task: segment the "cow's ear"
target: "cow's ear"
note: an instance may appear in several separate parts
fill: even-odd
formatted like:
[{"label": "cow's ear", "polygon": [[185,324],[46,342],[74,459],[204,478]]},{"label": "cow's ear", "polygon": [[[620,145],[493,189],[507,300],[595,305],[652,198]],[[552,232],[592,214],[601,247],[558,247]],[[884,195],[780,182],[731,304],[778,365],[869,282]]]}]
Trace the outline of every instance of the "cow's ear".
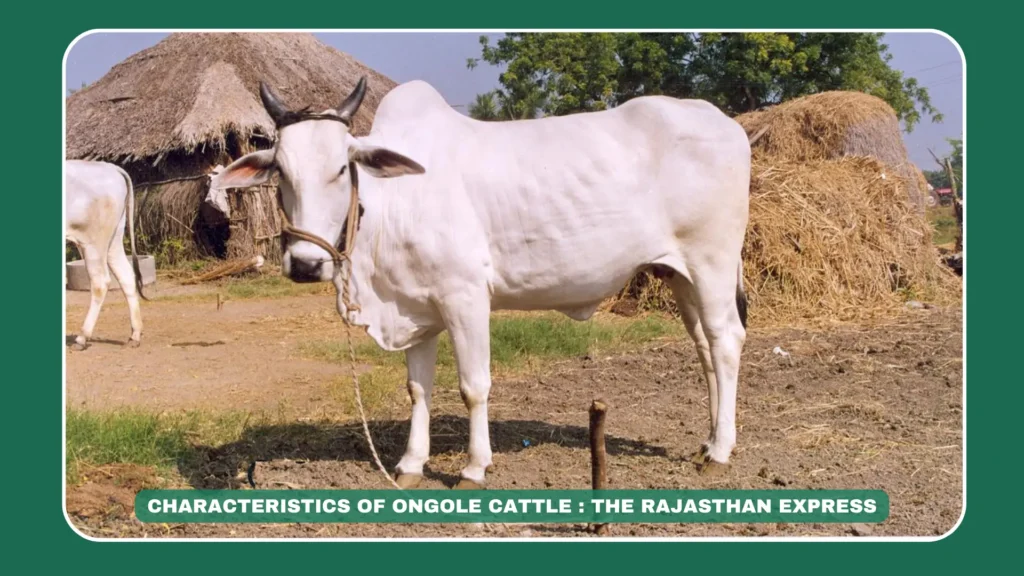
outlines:
[{"label": "cow's ear", "polygon": [[254,152],[246,155],[233,162],[212,177],[210,186],[212,189],[243,188],[262,184],[269,180],[276,170],[274,149]]},{"label": "cow's ear", "polygon": [[385,178],[413,174],[422,174],[426,171],[422,166],[410,158],[388,149],[379,147],[358,145],[353,145],[349,150],[349,157],[350,161],[358,163],[374,177]]}]

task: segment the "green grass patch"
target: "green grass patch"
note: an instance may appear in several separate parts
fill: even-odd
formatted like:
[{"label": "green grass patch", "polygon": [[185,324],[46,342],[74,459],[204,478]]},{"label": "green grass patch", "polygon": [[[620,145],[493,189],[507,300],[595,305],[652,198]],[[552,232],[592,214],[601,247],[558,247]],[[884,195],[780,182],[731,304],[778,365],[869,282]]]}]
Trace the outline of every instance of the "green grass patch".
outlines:
[{"label": "green grass patch", "polygon": [[957,233],[957,226],[954,211],[952,206],[940,206],[928,207],[926,214],[927,218],[933,229],[933,243],[939,245],[949,244],[955,241]]},{"label": "green grass patch", "polygon": [[170,415],[131,410],[111,412],[99,412],[69,409],[66,416],[66,456],[68,480],[73,483],[77,481],[79,464],[100,465],[126,463],[168,469],[191,454],[193,442],[218,443],[228,442],[240,437],[250,418],[247,414],[233,413],[214,416],[197,412]]},{"label": "green grass patch", "polygon": [[279,274],[270,275],[266,274],[256,277],[239,279],[235,279],[224,282],[223,288],[229,298],[240,299],[265,298],[276,298],[311,294],[334,293],[333,283],[297,283]]},{"label": "green grass patch", "polygon": [[153,297],[154,300],[170,302],[214,301],[218,292],[227,300],[269,299],[298,296],[335,294],[333,283],[297,283],[276,273],[265,273],[258,276],[224,279],[199,285],[200,291],[181,294],[175,294]]},{"label": "green grass patch", "polygon": [[[683,329],[681,322],[667,316],[653,315],[633,319],[603,318],[580,322],[556,313],[492,315],[490,330],[491,360],[494,369],[508,373],[521,371],[540,366],[549,361],[632,347],[664,337],[678,337]],[[360,379],[365,401],[366,392],[386,403],[394,389],[404,393],[405,369],[405,354],[382,350],[372,341],[362,339],[355,347],[357,362],[373,365],[373,370]],[[304,357],[339,364],[348,364],[349,353],[344,340],[310,340],[300,345],[299,352]],[[457,369],[449,335],[446,331],[440,336],[435,382],[438,387],[457,387]]]}]

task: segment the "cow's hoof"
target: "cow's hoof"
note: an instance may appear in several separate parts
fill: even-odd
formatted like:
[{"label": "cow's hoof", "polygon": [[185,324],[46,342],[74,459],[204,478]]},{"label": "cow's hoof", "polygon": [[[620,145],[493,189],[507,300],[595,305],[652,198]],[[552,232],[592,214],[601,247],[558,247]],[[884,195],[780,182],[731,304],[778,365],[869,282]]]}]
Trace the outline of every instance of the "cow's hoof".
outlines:
[{"label": "cow's hoof", "polygon": [[699,465],[698,466],[698,471],[701,476],[710,477],[724,476],[729,472],[730,468],[729,464],[722,463],[709,459],[707,461]]},{"label": "cow's hoof", "polygon": [[71,345],[71,350],[76,351],[83,351],[87,349],[88,349],[89,345],[88,343],[80,343],[76,342]]},{"label": "cow's hoof", "polygon": [[134,340],[130,339],[125,345],[126,348],[139,348],[141,343],[140,340]]},{"label": "cow's hoof", "polygon": [[476,482],[465,478],[462,478],[458,484],[453,488],[456,490],[481,490],[485,488]]},{"label": "cow's hoof", "polygon": [[400,488],[404,490],[416,488],[421,482],[424,476],[417,474],[399,474],[396,479],[396,482]]}]

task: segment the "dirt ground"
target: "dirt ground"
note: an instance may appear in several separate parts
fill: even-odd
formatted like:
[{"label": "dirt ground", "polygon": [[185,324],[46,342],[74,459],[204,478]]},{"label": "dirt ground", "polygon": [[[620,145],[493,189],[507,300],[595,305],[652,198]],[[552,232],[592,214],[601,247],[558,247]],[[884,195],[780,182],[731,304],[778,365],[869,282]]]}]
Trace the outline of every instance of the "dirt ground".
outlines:
[{"label": "dirt ground", "polygon": [[[495,376],[490,407],[494,468],[488,486],[497,489],[588,488],[590,479],[587,408],[593,398],[602,397],[612,406],[608,417],[609,489],[682,488],[858,488],[886,490],[891,500],[890,517],[882,524],[856,529],[840,524],[611,524],[610,536],[768,536],[941,535],[955,525],[962,510],[962,318],[959,310],[912,309],[892,321],[872,326],[841,325],[817,330],[750,328],[743,359],[738,400],[738,444],[727,476],[700,477],[688,456],[707,434],[707,393],[690,340],[675,338],[653,342],[631,352],[563,360],[524,376]],[[333,387],[347,374],[343,366],[300,358],[296,350],[300,342],[342,334],[332,295],[229,301],[218,311],[212,295],[186,300],[158,300],[143,303],[145,328],[140,349],[122,348],[129,334],[126,307],[119,291],[109,293],[91,348],[83,352],[67,351],[67,405],[97,410],[137,407],[155,411],[206,410],[270,410],[286,416],[287,424],[250,427],[240,441],[218,446],[196,446],[195,466],[182,464],[171,479],[152,469],[121,465],[94,469],[80,485],[68,486],[68,513],[81,532],[98,537],[593,537],[579,525],[324,525],[146,525],[132,515],[134,493],[146,486],[249,489],[238,478],[251,458],[256,458],[256,488],[388,488],[373,465],[358,420],[332,418]],[[465,457],[468,420],[456,388],[438,388],[432,410],[432,454],[422,488],[445,488],[455,484]],[[407,402],[371,413],[371,431],[385,465],[393,467],[401,455],[408,429]],[[68,291],[67,334],[76,334],[88,304],[88,294]],[[191,290],[166,284],[149,290],[154,296],[185,295]],[[777,346],[789,353],[788,357],[772,352]]]}]

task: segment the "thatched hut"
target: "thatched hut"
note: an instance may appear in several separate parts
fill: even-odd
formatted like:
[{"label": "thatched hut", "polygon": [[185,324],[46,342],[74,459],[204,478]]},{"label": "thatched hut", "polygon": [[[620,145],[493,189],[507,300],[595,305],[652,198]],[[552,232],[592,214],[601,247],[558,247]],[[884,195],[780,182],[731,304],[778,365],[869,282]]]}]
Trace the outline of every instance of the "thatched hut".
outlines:
[{"label": "thatched hut", "polygon": [[910,202],[922,215],[925,207],[926,183],[917,167],[909,160],[898,119],[893,109],[882,99],[865,93],[849,91],[829,91],[792,100],[767,109],[740,115],[736,119],[751,136],[763,131],[753,146],[753,153],[781,160],[801,162],[835,159],[845,157],[873,157],[906,180],[906,191]]},{"label": "thatched hut", "polygon": [[276,182],[247,191],[232,191],[220,209],[206,201],[210,171],[249,152],[270,147],[276,135],[274,123],[264,110],[259,97],[259,81],[266,81],[286,102],[319,110],[337,106],[364,74],[367,78],[367,94],[352,126],[356,136],[368,133],[380,100],[396,83],[308,34],[260,33],[177,33],[115,65],[103,78],[67,98],[67,157],[114,162],[127,170],[135,183],[139,216],[137,222],[146,252],[160,254],[167,260],[209,256],[237,258],[259,254],[273,262],[280,259],[279,226],[276,207]]}]

